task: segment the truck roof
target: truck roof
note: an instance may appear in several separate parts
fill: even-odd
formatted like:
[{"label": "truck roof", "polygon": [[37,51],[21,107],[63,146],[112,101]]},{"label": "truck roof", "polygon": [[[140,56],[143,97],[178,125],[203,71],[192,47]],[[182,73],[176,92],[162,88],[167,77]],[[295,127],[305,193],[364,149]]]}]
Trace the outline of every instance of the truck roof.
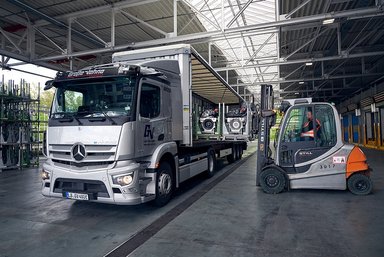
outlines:
[{"label": "truck roof", "polygon": [[174,59],[166,59],[163,57],[181,54],[188,54],[191,56],[192,74],[192,91],[210,101],[216,104],[221,103],[234,104],[245,100],[219,75],[191,45],[185,44],[178,44],[176,45],[171,45],[152,48],[148,48],[114,53],[112,57],[113,62],[139,61],[141,65],[146,66],[146,60],[148,64],[148,67],[152,67],[156,69],[156,60],[162,61],[171,60],[176,60]]}]

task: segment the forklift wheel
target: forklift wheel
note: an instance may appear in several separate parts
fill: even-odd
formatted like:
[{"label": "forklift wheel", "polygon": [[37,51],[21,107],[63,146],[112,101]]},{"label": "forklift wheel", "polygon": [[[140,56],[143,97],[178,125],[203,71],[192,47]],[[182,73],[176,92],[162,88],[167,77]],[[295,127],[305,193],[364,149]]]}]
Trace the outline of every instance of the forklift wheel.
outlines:
[{"label": "forklift wheel", "polygon": [[286,179],[283,173],[280,171],[276,169],[272,168],[268,168],[264,170],[263,170],[260,175],[260,184],[264,192],[270,194],[277,194],[283,191],[286,185]]},{"label": "forklift wheel", "polygon": [[373,187],[371,179],[367,176],[361,173],[355,173],[357,174],[353,174],[348,180],[348,188],[353,194],[358,195],[366,195],[370,193],[371,193]]}]

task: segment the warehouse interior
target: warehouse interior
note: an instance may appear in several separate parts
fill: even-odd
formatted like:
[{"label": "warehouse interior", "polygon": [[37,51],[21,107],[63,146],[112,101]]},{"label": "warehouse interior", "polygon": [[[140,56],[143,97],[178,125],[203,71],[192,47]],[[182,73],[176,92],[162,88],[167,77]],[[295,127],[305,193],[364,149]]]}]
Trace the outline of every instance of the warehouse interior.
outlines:
[{"label": "warehouse interior", "polygon": [[[44,86],[26,80],[16,81],[2,79],[0,87],[0,157],[0,219],[1,229],[0,256],[252,256],[381,256],[384,249],[382,243],[384,227],[380,219],[384,213],[381,202],[384,198],[384,176],[381,171],[384,144],[384,0],[220,0],[46,0],[4,0],[0,6],[1,70],[22,70],[23,64],[33,64],[60,72],[80,70],[90,66],[112,63],[112,53],[179,44],[190,44],[212,69],[220,75],[220,79],[245,101],[260,104],[263,97],[260,92],[262,83],[272,85],[277,108],[284,99],[312,98],[314,102],[325,102],[333,104],[339,113],[343,142],[361,147],[372,169],[373,193],[367,196],[356,196],[344,191],[322,190],[295,190],[275,195],[264,194],[255,184],[257,140],[249,142],[242,160],[232,163],[220,160],[218,174],[208,180],[199,175],[182,184],[169,204],[161,208],[145,204],[137,206],[120,206],[42,197],[40,170],[45,159],[42,155],[44,132],[48,126],[49,108],[40,101]],[[45,74],[36,74],[50,80]]]}]

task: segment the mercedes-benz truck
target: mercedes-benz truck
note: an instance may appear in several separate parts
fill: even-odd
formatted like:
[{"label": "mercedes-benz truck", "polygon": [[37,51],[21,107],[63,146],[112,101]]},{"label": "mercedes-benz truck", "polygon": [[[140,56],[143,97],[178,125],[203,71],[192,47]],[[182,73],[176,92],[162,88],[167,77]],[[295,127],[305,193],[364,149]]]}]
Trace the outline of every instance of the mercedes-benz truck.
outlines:
[{"label": "mercedes-benz truck", "polygon": [[44,151],[47,157],[42,170],[42,194],[46,196],[127,205],[138,204],[151,201],[160,206],[165,205],[171,198],[173,192],[184,181],[205,171],[208,176],[213,176],[218,158],[226,157],[231,162],[241,158],[247,142],[240,140],[224,140],[218,137],[213,140],[207,138],[199,139],[196,123],[203,108],[215,108],[223,103],[238,104],[243,100],[190,45],[183,44],[122,52],[113,54],[112,63],[85,68],[77,71],[59,72],[55,79],[47,82],[45,89],[56,88],[45,138]]}]

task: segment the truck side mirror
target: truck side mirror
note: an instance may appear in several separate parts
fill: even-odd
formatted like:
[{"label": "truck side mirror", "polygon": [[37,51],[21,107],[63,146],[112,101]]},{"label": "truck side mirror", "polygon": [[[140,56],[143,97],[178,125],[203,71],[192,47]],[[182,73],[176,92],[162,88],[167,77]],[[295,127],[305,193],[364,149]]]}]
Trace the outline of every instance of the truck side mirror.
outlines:
[{"label": "truck side mirror", "polygon": [[44,89],[45,91],[51,89],[53,86],[54,80],[48,80],[50,81],[46,81]]}]

